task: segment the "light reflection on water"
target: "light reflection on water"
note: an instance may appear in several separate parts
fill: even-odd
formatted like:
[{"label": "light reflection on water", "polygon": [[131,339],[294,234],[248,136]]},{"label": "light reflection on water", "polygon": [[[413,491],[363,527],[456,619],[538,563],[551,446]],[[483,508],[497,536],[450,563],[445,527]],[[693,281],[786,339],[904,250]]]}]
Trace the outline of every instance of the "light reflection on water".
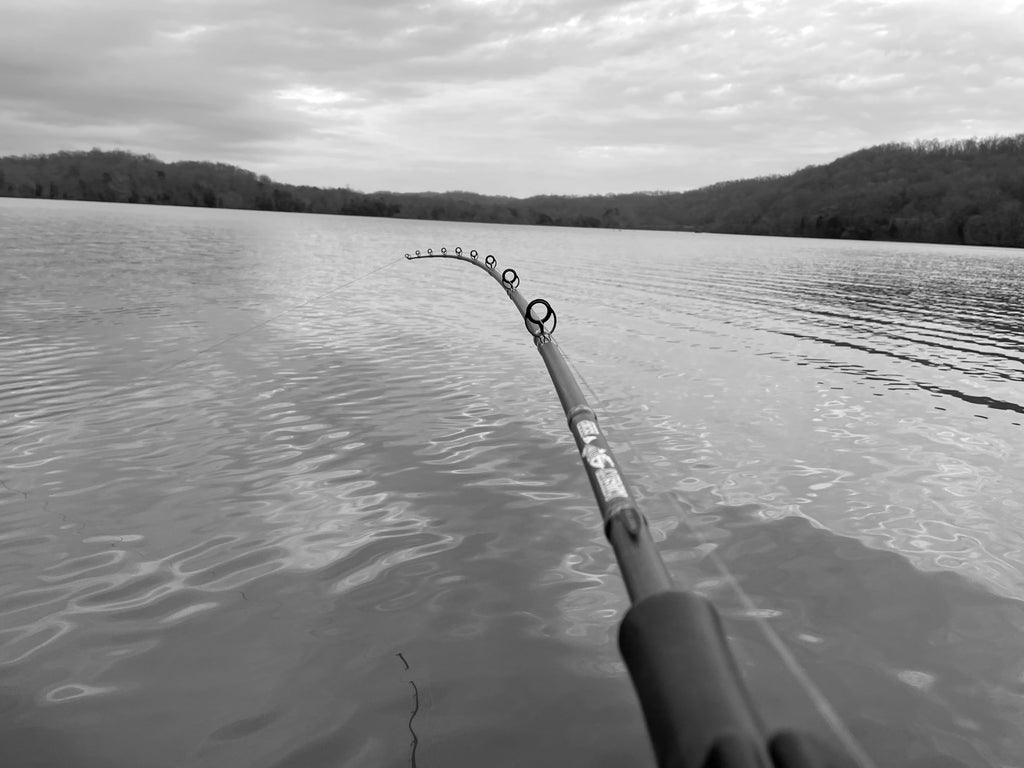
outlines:
[{"label": "light reflection on water", "polygon": [[774,717],[818,724],[759,634],[757,621],[771,625],[881,765],[911,765],[942,752],[968,765],[1011,765],[1024,750],[1016,723],[1024,713],[1022,537],[1024,343],[1020,337],[1024,258],[993,249],[507,227],[5,200],[0,201],[0,447],[0,707],[7,717],[0,758],[81,765],[407,765],[412,679],[423,696],[416,722],[420,765],[631,764],[649,759],[640,717],[612,641],[626,599],[555,397],[511,304],[476,269],[445,262],[406,263],[401,254],[418,247],[477,247],[520,271],[523,295],[548,297],[559,313],[559,342],[582,375],[673,572],[722,609],[757,696]]}]

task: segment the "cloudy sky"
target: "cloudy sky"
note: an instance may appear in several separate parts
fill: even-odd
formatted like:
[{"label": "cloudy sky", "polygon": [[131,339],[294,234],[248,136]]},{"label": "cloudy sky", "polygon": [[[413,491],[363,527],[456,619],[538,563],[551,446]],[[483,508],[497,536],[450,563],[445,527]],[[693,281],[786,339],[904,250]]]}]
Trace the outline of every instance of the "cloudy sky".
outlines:
[{"label": "cloudy sky", "polygon": [[683,190],[727,179],[790,171],[873,144],[919,138],[956,138],[1024,132],[1024,0],[478,0],[0,0],[0,155],[117,147],[170,159],[202,159],[233,163],[290,183],[413,191],[460,189],[521,196],[545,192],[579,194],[642,190]]}]

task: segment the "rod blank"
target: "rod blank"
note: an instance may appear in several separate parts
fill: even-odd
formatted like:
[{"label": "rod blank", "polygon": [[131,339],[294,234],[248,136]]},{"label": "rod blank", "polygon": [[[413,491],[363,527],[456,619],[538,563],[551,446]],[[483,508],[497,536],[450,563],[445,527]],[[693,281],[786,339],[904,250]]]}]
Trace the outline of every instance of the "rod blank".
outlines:
[{"label": "rod blank", "polygon": [[802,734],[784,730],[767,737],[728,645],[717,610],[708,599],[676,588],[650,536],[649,528],[594,413],[552,336],[558,319],[550,304],[541,298],[528,303],[518,291],[520,280],[515,270],[498,271],[497,260],[489,254],[482,263],[476,250],[465,256],[460,247],[453,252],[405,254],[408,259],[441,257],[465,261],[483,269],[502,286],[516,306],[541,355],[567,419],[632,604],[620,625],[619,646],[641,704],[659,768],[846,768],[852,764],[846,757],[824,756],[819,743]]}]

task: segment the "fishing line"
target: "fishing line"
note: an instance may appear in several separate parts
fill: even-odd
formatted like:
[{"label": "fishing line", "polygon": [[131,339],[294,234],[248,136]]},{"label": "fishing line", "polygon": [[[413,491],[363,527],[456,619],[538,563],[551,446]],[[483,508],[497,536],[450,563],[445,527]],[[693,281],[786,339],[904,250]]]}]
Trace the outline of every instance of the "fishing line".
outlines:
[{"label": "fishing line", "polygon": [[717,546],[705,538],[702,532],[686,519],[686,511],[673,493],[670,497],[678,510],[679,516],[699,541],[726,584],[730,587],[741,604],[786,668],[803,689],[813,705],[851,756],[866,768],[874,768],[875,763],[868,755],[824,694],[812,680],[804,668],[796,659],[784,641],[763,617],[759,608],[716,552]]},{"label": "fishing line", "polygon": [[[785,667],[804,691],[811,703],[832,730],[835,736],[852,757],[866,768],[874,768],[875,763],[868,755],[824,694],[811,679],[802,665],[798,662],[782,639],[761,614],[761,610],[742,586],[739,581],[717,553],[717,544],[708,541],[701,530],[690,521],[687,513],[675,492],[667,494],[671,504],[676,508],[678,518],[695,537],[718,573]],[[619,438],[630,448],[648,476],[656,478],[663,486],[666,479],[638,450],[628,436],[623,435]],[[603,402],[569,356],[563,349],[562,353],[571,368],[596,403]]]},{"label": "fishing line", "polygon": [[[650,733],[662,765],[675,764],[685,753],[688,765],[706,764],[708,746],[721,758],[718,742],[701,743],[716,732],[679,736],[662,716],[668,710],[688,721],[706,715],[717,730],[737,734],[745,730],[755,741],[765,735],[751,702],[741,703],[747,697],[711,601],[688,590],[676,589],[648,531],[638,505],[617,469],[609,439],[604,436],[580,383],[600,402],[593,388],[552,337],[558,321],[554,310],[544,298],[528,302],[518,291],[519,277],[513,268],[499,273],[496,260],[489,254],[484,262],[474,249],[466,257],[458,246],[451,257],[481,266],[500,283],[519,310],[547,368],[574,437],[605,524],[606,536],[613,547],[632,604],[620,627],[620,648],[642,702]],[[692,533],[722,579],[804,695],[846,755],[863,768],[873,768],[873,762],[720,557],[715,546],[689,520],[678,491],[671,497],[678,508],[676,515]],[[721,694],[734,701],[704,707],[699,686],[690,684],[688,673],[672,655],[675,642],[663,634],[665,626],[674,631],[695,631],[693,653],[706,664]],[[659,485],[665,484],[662,476],[627,437],[623,440],[637,456],[645,473]],[[416,251],[409,259],[449,256],[443,247],[439,253]],[[668,681],[658,676],[663,672],[668,674]]]},{"label": "fishing line", "polygon": [[239,332],[231,334],[223,339],[184,358],[166,365],[149,373],[151,377],[165,372],[185,363],[190,362],[207,353],[271,323],[292,312],[315,303],[328,296],[350,286],[392,266],[404,257],[398,257],[371,271],[328,290],[301,303],[289,307]]},{"label": "fishing line", "polygon": [[[146,373],[148,377],[152,378],[184,364],[189,363],[208,353],[271,323],[292,312],[315,303],[337,292],[349,287],[393,266],[405,257],[400,256],[360,276],[347,281],[298,304],[290,306],[275,314],[236,333],[230,335],[181,359],[177,360]],[[78,403],[79,407],[125,394],[138,386],[141,382],[135,381],[113,390],[97,394]],[[9,486],[6,482],[0,481],[2,485],[10,491],[21,493],[27,498],[29,493]]]},{"label": "fishing line", "polygon": [[[413,704],[407,726],[412,738],[410,743],[411,753],[410,760],[411,768],[417,768],[416,753],[419,741],[418,736],[413,727],[413,722],[420,708],[419,688],[414,681],[410,679],[409,682],[413,690]],[[394,654],[403,662],[406,671],[410,670],[410,666],[402,652]]]}]

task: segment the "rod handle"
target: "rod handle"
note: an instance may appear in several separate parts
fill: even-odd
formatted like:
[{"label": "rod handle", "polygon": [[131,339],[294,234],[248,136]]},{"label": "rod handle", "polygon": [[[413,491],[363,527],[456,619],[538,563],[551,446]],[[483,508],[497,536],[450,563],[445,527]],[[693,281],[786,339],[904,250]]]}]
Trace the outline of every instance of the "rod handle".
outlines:
[{"label": "rod handle", "polygon": [[762,730],[740,677],[737,665],[728,649],[720,619],[711,603],[697,595],[680,591],[665,591],[642,599],[628,611],[620,626],[619,646],[640,700],[660,768],[769,768],[772,764],[763,744]]},{"label": "rod handle", "polygon": [[619,645],[641,703],[659,768],[853,768],[856,764],[850,757],[806,733],[787,729],[766,735],[727,643],[719,615],[709,600],[691,593],[673,590],[660,592],[637,601],[620,624]]}]

